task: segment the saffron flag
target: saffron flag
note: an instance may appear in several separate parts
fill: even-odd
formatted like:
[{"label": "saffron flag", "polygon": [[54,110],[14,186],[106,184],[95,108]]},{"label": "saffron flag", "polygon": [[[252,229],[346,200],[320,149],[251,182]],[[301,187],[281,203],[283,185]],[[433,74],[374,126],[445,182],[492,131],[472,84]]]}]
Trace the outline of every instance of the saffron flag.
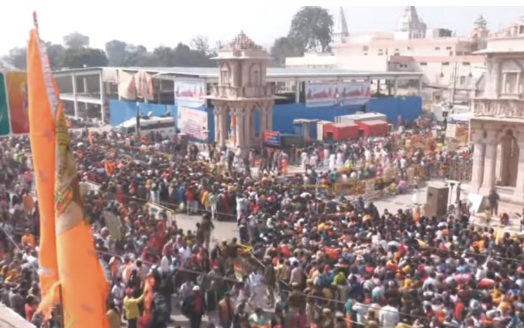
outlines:
[{"label": "saffron flag", "polygon": [[43,302],[41,308],[46,316],[50,315],[53,304],[58,301],[58,294],[51,291],[52,287],[58,282],[58,271],[55,226],[54,197],[55,172],[55,126],[53,117],[58,105],[56,94],[56,88],[44,73],[44,67],[49,67],[44,57],[40,51],[41,44],[36,33],[32,32],[27,52],[28,74],[29,108],[30,136],[37,195],[39,200],[40,226],[39,273]]},{"label": "saffron flag", "polygon": [[[36,150],[37,155],[34,159],[37,173],[39,203],[46,212],[41,212],[42,226],[46,232],[41,237],[41,246],[48,246],[44,253],[40,255],[44,270],[49,270],[48,274],[58,267],[58,275],[42,276],[41,280],[51,284],[49,277],[58,278],[44,296],[41,307],[45,313],[49,313],[50,308],[57,300],[57,286],[61,287],[63,298],[64,323],[67,328],[107,328],[108,324],[105,314],[108,285],[96,252],[89,224],[85,221],[84,212],[77,171],[70,148],[70,139],[66,122],[55,81],[50,71],[45,47],[39,38],[37,29],[31,31],[28,49],[28,75],[30,107],[30,132],[33,154]],[[44,161],[45,157],[50,157],[50,150],[55,158]],[[47,216],[50,208],[54,209],[52,216]],[[47,193],[54,185],[54,189]],[[52,235],[50,225],[54,231]],[[51,254],[54,248],[55,254]],[[40,146],[51,146],[44,148]],[[50,246],[54,242],[54,247]]]}]

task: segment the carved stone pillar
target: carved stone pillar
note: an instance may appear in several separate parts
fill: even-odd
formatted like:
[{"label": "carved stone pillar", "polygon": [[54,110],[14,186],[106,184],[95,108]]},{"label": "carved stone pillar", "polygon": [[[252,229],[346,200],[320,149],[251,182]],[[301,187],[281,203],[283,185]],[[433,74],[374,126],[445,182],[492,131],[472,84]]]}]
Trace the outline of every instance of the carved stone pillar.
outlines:
[{"label": "carved stone pillar", "polygon": [[236,116],[236,136],[235,134],[236,140],[236,145],[240,147],[241,149],[245,149],[246,145],[246,117],[245,108],[241,107],[242,108],[235,108],[234,112]]},{"label": "carved stone pillar", "polygon": [[496,132],[492,131],[488,131],[488,136],[486,140],[486,147],[485,162],[483,182],[481,190],[482,190],[482,193],[488,195],[491,190],[495,187],[496,166],[497,160],[497,147],[498,141]]},{"label": "carved stone pillar", "polygon": [[515,191],[514,197],[514,201],[515,200],[519,202],[523,202],[524,200],[524,140],[522,140],[517,134],[517,139],[519,150],[518,172]]},{"label": "carved stone pillar", "polygon": [[471,184],[472,188],[472,192],[478,193],[479,189],[482,187],[483,181],[484,169],[486,146],[481,135],[477,135],[473,137],[474,148],[473,161],[472,178],[472,182]]},{"label": "carved stone pillar", "polygon": [[272,122],[273,116],[273,103],[271,102],[267,105],[266,112],[266,116],[267,122],[266,124],[267,130],[272,131],[273,129],[273,124],[272,126],[273,120]]},{"label": "carved stone pillar", "polygon": [[260,131],[261,141],[263,138],[263,133],[268,130],[267,128],[267,124],[266,113],[267,111],[265,107],[263,106],[261,106],[260,111]]},{"label": "carved stone pillar", "polygon": [[220,116],[219,111],[220,113],[220,106],[219,108],[216,104],[214,110],[214,117],[215,135],[214,139],[217,144],[219,144],[220,136],[220,131],[221,127],[220,120]]},{"label": "carved stone pillar", "polygon": [[249,123],[248,127],[249,133],[249,146],[252,147],[255,145],[256,137],[255,118],[255,109],[256,108],[252,107],[248,109],[249,117]]},{"label": "carved stone pillar", "polygon": [[[218,107],[218,108],[215,125],[216,130],[218,130],[218,138],[216,141],[220,147],[222,147],[226,145],[227,138],[228,133],[227,120],[227,108],[222,105]],[[216,132],[215,135],[217,135]]]}]

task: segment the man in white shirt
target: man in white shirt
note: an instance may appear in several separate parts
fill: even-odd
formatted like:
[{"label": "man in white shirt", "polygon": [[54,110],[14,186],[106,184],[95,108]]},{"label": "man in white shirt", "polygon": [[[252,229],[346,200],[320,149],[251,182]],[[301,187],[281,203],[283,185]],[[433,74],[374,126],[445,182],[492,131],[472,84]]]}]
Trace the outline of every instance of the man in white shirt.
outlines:
[{"label": "man in white shirt", "polygon": [[382,308],[379,313],[379,321],[380,327],[387,328],[393,328],[399,323],[400,319],[399,313],[398,309],[390,305],[390,301],[388,301],[388,305]]},{"label": "man in white shirt", "polygon": [[162,258],[161,260],[160,267],[161,270],[164,275],[171,273],[171,262],[172,264],[171,252],[167,252]]}]

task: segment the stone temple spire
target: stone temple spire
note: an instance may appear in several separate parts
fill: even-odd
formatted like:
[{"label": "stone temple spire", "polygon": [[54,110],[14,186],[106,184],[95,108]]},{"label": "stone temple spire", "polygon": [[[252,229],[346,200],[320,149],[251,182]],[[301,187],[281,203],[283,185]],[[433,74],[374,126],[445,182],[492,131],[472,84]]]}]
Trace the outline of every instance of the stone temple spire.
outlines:
[{"label": "stone temple spire", "polygon": [[333,36],[333,42],[336,43],[344,43],[346,38],[349,36],[349,31],[344,11],[343,7],[340,7],[339,13],[337,17],[336,15],[335,22],[335,26]]},{"label": "stone temple spire", "polygon": [[397,25],[397,32],[403,32],[408,33],[410,39],[413,38],[424,38],[426,33],[427,27],[418,14],[415,6],[405,6],[402,14],[399,18]]}]

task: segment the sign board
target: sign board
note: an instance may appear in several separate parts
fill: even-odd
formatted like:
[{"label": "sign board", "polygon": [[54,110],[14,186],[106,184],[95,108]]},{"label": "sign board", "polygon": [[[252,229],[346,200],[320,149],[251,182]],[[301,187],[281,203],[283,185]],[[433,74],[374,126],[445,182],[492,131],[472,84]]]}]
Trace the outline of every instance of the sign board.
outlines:
[{"label": "sign board", "polygon": [[206,82],[203,80],[175,80],[174,89],[175,99],[175,103],[179,106],[189,107],[193,108],[197,108],[205,106],[206,102],[205,98],[207,94],[206,86]]},{"label": "sign board", "polygon": [[455,124],[448,123],[447,125],[446,134],[446,138],[455,138],[457,135],[457,125]]},{"label": "sign board", "polygon": [[481,213],[484,209],[484,196],[479,194],[470,193],[469,195],[468,193],[468,201],[471,205],[469,209],[472,214],[474,214]]},{"label": "sign board", "polygon": [[263,141],[264,145],[270,146],[274,146],[278,147],[281,146],[281,133],[278,131],[264,131],[263,134]]},{"label": "sign board", "polygon": [[7,92],[6,73],[0,71],[0,136],[7,136],[11,134],[9,115],[8,96]]},{"label": "sign board", "polygon": [[208,116],[206,111],[202,110],[194,109],[186,107],[178,107],[177,126],[180,131],[188,136],[188,137],[203,141],[208,141]]},{"label": "sign board", "polygon": [[327,83],[308,83],[306,86],[306,107],[315,107],[330,106],[338,104],[343,105],[364,105],[371,99],[371,86],[369,81],[364,82]]},{"label": "sign board", "polygon": [[102,215],[105,221],[107,227],[110,233],[111,238],[115,241],[120,241],[122,237],[121,232],[121,222],[119,218],[113,213],[108,211],[103,211]]}]

